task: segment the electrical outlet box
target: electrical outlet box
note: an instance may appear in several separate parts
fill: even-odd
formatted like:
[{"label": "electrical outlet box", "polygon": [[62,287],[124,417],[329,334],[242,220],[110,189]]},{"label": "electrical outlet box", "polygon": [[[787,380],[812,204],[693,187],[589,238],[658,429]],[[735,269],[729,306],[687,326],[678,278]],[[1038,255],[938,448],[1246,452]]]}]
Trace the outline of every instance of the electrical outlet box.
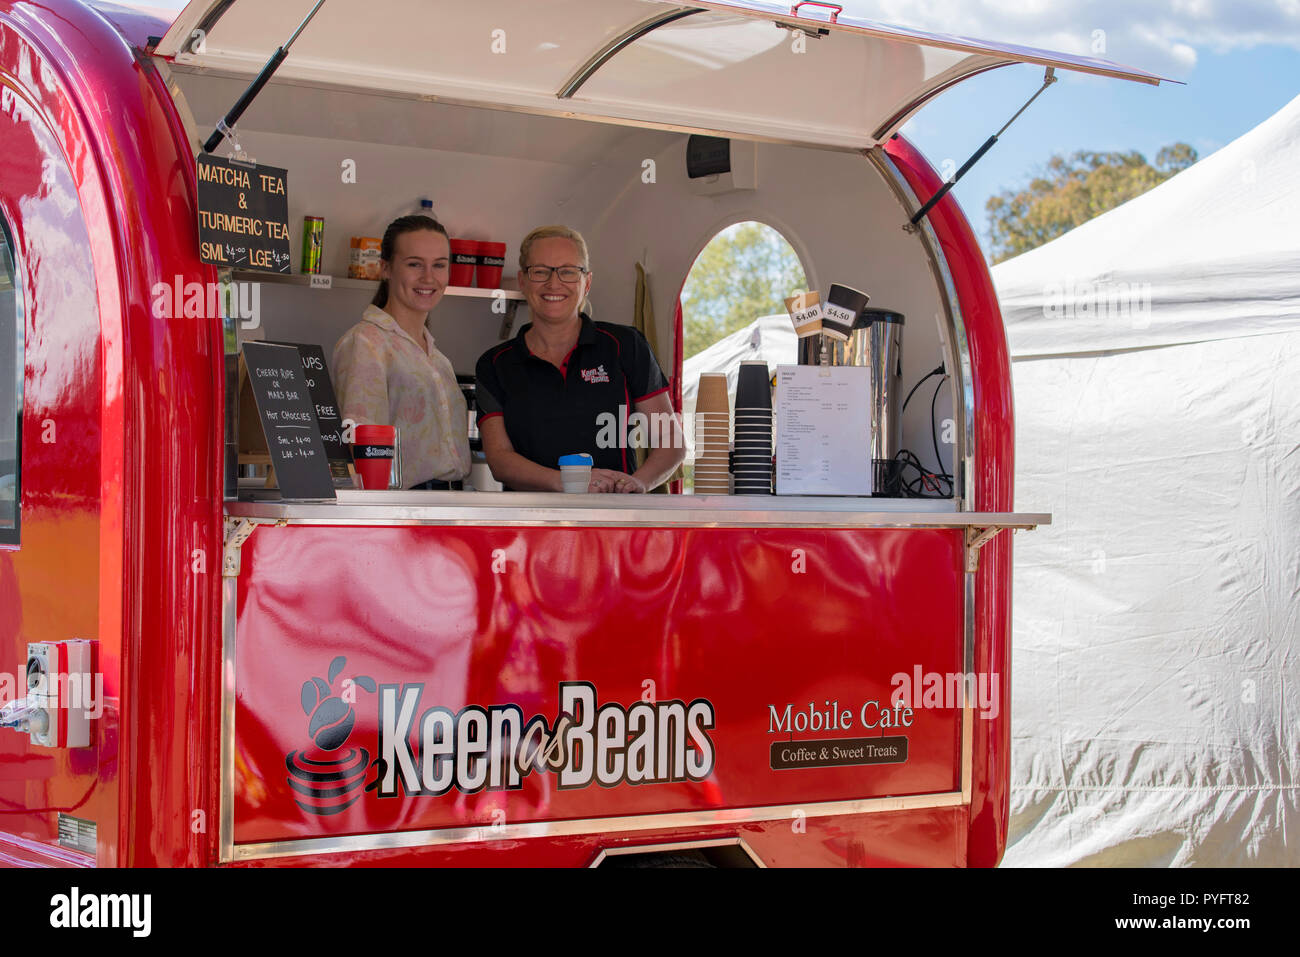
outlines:
[{"label": "electrical outlet box", "polygon": [[102,683],[94,680],[94,641],[81,639],[66,641],[29,643],[26,672],[28,698],[45,712],[46,721],[32,722],[30,736],[32,743],[38,746],[53,748],[77,748],[90,746],[90,723],[102,710],[102,702],[95,700],[102,692]]}]

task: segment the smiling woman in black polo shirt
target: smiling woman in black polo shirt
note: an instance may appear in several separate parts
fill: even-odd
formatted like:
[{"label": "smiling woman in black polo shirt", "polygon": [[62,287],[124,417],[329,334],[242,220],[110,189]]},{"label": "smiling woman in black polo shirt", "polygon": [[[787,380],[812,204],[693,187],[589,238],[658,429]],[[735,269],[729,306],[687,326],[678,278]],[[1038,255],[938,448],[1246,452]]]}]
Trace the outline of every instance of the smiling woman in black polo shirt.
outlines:
[{"label": "smiling woman in black polo shirt", "polygon": [[[477,362],[476,403],[483,448],[494,477],[510,490],[563,491],[558,462],[560,455],[587,452],[594,458],[589,492],[643,493],[666,481],[685,457],[680,428],[668,395],[668,384],[644,337],[633,327],[593,321],[581,311],[592,282],[587,246],[579,233],[563,225],[535,228],[521,243],[518,280],[534,318],[513,340],[488,350]],[[636,469],[634,451],[628,446],[627,423],[635,411],[645,414],[650,422],[671,421],[671,441],[653,444],[642,467]],[[653,438],[661,430],[649,428]]]}]

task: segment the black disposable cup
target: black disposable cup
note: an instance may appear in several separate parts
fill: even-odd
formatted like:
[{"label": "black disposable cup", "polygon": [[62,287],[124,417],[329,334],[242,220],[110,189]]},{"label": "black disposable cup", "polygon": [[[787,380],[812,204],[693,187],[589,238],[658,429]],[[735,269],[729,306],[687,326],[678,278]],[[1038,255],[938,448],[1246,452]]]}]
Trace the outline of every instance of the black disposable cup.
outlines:
[{"label": "black disposable cup", "polygon": [[747,409],[758,411],[771,411],[771,394],[768,368],[765,362],[742,362],[738,373],[735,409],[738,414]]},{"label": "black disposable cup", "polygon": [[869,295],[856,289],[838,284],[832,284],[823,308],[823,334],[842,340],[847,340],[859,314],[869,301]]}]

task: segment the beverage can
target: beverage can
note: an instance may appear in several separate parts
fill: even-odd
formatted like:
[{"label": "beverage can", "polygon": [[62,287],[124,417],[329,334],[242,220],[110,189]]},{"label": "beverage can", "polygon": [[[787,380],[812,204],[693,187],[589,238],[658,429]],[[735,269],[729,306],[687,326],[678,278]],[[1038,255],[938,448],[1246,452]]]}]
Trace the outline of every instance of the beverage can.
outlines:
[{"label": "beverage can", "polygon": [[315,216],[304,216],[304,223],[302,253],[302,273],[312,275],[320,273],[322,267],[324,218]]}]

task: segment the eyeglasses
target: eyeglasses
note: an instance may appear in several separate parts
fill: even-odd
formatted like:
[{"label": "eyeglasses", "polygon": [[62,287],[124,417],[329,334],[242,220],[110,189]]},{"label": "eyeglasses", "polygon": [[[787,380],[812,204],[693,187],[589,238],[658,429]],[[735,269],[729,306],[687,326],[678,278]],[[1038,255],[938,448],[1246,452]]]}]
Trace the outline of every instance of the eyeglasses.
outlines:
[{"label": "eyeglasses", "polygon": [[571,266],[554,267],[538,265],[528,267],[525,271],[527,278],[531,281],[539,284],[547,282],[550,278],[552,273],[556,273],[563,283],[578,283],[589,270],[583,267]]}]

